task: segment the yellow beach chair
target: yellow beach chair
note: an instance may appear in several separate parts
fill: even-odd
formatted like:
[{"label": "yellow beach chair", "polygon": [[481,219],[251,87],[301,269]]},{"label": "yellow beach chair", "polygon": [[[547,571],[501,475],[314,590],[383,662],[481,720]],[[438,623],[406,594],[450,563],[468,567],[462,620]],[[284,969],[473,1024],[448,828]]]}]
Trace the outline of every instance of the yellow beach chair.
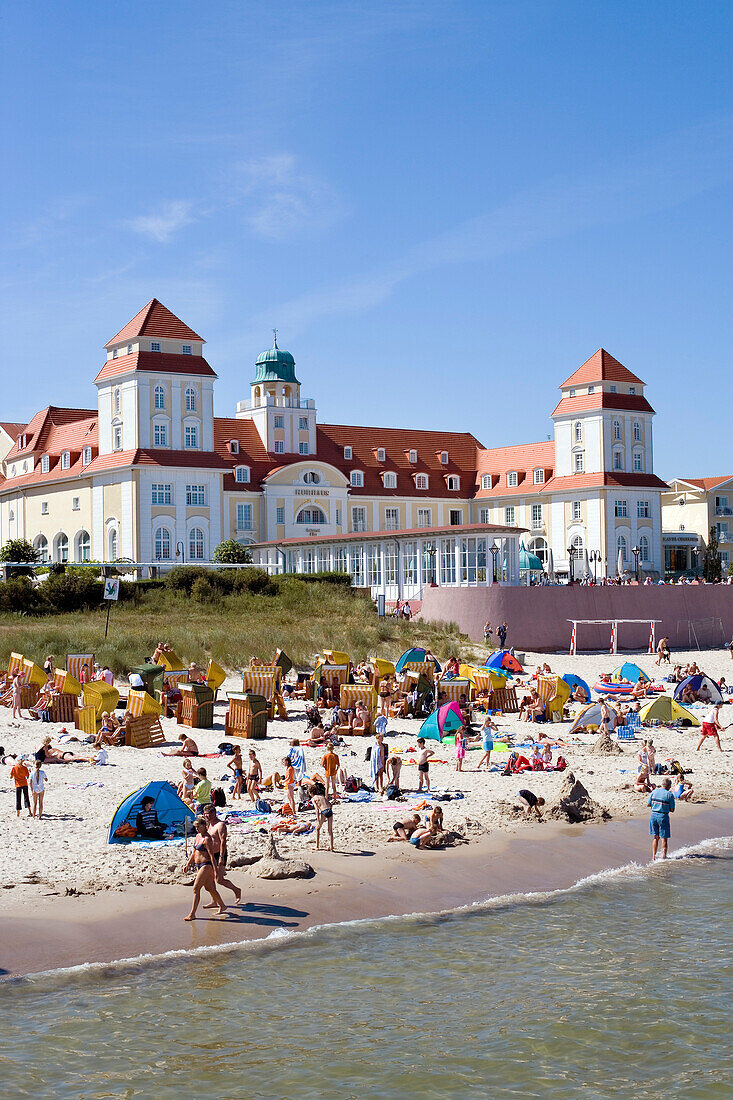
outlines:
[{"label": "yellow beach chair", "polygon": [[342,710],[354,709],[357,702],[361,703],[369,710],[370,718],[370,729],[363,731],[349,731],[357,735],[370,735],[373,731],[377,708],[377,692],[371,685],[357,684],[353,685],[342,684],[340,688],[340,706]]},{"label": "yellow beach chair", "polygon": [[86,675],[87,681],[91,681],[94,674],[95,654],[67,654],[67,659],[66,666],[67,670],[73,678],[81,683],[82,679],[82,668],[86,668]]}]

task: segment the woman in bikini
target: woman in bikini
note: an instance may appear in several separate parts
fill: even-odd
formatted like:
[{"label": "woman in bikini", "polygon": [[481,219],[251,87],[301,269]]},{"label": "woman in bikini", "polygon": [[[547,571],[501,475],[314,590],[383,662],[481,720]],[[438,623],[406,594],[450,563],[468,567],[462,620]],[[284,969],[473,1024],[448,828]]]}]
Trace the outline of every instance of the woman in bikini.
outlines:
[{"label": "woman in bikini", "polygon": [[214,872],[215,856],[211,839],[208,834],[207,824],[202,817],[195,821],[196,837],[191,854],[189,858],[184,865],[184,871],[188,871],[193,864],[196,870],[196,875],[193,885],[193,899],[191,911],[183,920],[191,922],[195,919],[202,889],[206,889],[218,907],[218,914],[226,914],[226,908],[217,890]]},{"label": "woman in bikini", "polygon": [[232,794],[232,800],[241,798],[244,785],[244,770],[240,745],[235,745],[233,758],[227,765],[227,769],[232,770],[235,782]]},{"label": "woman in bikini", "polygon": [[380,708],[380,715],[389,716],[389,707],[392,696],[391,681],[386,677],[381,681],[379,690]]}]

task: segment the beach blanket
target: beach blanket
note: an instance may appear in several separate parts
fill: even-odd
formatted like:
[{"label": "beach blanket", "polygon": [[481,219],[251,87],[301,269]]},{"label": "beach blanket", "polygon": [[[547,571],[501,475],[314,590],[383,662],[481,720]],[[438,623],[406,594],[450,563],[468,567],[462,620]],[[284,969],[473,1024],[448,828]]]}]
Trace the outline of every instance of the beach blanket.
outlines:
[{"label": "beach blanket", "polygon": [[[174,837],[166,839],[136,838],[130,838],[126,843],[139,847],[155,848],[171,846],[183,846],[186,840],[182,837]],[[125,843],[124,838],[115,838],[117,843]]]}]

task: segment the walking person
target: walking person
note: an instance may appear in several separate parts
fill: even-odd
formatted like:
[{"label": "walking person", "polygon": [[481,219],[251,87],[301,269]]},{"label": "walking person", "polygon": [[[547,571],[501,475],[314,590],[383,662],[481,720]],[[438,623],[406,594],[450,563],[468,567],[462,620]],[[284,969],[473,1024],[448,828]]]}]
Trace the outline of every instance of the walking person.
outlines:
[{"label": "walking person", "polygon": [[14,781],[16,800],[16,815],[19,819],[21,812],[22,802],[24,801],[29,816],[33,816],[31,810],[28,789],[28,785],[30,777],[30,772],[24,760],[21,759],[16,761],[11,771],[11,777]]},{"label": "walking person", "polygon": [[662,859],[667,859],[668,841],[671,834],[669,816],[675,809],[675,799],[671,791],[671,781],[670,777],[665,777],[660,788],[656,788],[650,793],[647,804],[651,808],[649,831],[652,838],[652,859],[656,861],[659,841],[662,840]]},{"label": "walking person", "polygon": [[[225,875],[228,856],[227,843],[228,832],[226,823],[218,817],[217,809],[212,803],[205,807],[204,818],[211,843],[214,859],[214,874],[217,885],[225,887],[234,893],[237,905],[241,900],[241,889],[232,883]],[[208,904],[204,908],[214,908],[213,904]]]},{"label": "walking person", "polygon": [[493,734],[499,732],[498,728],[487,713],[481,731],[481,735],[483,754],[477,765],[479,771],[485,762],[487,769],[491,767],[491,752],[494,746],[494,741]]},{"label": "walking person", "polygon": [[506,641],[508,630],[508,624],[505,620],[497,629],[497,635],[499,642],[500,649],[506,649]]},{"label": "walking person", "polygon": [[702,722],[701,736],[696,749],[698,752],[708,737],[712,738],[716,745],[719,751],[722,751],[720,741],[720,733],[727,728],[722,725],[720,721],[720,709],[723,703],[716,703],[710,710],[706,719]]},{"label": "walking person", "polygon": [[46,773],[42,769],[42,765],[40,760],[36,760],[35,765],[30,776],[30,784],[33,801],[32,816],[41,819],[43,815],[43,807],[45,788],[47,777]]},{"label": "walking person", "polygon": [[491,623],[487,621],[484,627],[484,642],[487,647],[491,647],[493,638],[493,633]]},{"label": "walking person", "polygon": [[214,870],[215,864],[214,852],[212,842],[208,834],[207,824],[203,817],[198,817],[195,822],[196,837],[190,857],[184,865],[184,871],[188,871],[194,865],[196,873],[193,885],[193,898],[191,910],[184,920],[189,921],[195,920],[202,889],[206,889],[218,907],[218,914],[222,915],[226,913],[226,908],[217,890]]},{"label": "walking person", "polygon": [[461,772],[466,753],[466,746],[465,727],[461,727],[456,731],[455,738],[456,760],[456,771]]}]

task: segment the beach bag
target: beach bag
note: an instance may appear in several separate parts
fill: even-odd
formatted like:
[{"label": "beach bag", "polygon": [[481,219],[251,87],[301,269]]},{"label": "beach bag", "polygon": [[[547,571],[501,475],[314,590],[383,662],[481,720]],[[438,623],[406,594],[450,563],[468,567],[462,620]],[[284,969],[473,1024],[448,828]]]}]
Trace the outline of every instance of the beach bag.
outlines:
[{"label": "beach bag", "polygon": [[212,788],[211,796],[212,804],[216,807],[222,807],[226,806],[226,796],[222,787]]},{"label": "beach bag", "polygon": [[344,789],[346,793],[356,793],[359,788],[359,781],[354,777],[348,777],[345,782]]},{"label": "beach bag", "polygon": [[221,754],[230,756],[234,755],[234,745],[229,742],[224,742],[219,744],[218,749]]},{"label": "beach bag", "polygon": [[126,838],[131,839],[137,837],[137,829],[128,822],[123,822],[115,831],[113,835],[116,838]]},{"label": "beach bag", "polygon": [[272,812],[272,808],[271,803],[263,799],[258,798],[255,802],[255,809],[258,813],[263,814],[268,814]]},{"label": "beach bag", "polygon": [[400,795],[400,790],[398,786],[394,784],[389,784],[386,788],[384,793],[387,800],[393,800],[397,799]]}]

